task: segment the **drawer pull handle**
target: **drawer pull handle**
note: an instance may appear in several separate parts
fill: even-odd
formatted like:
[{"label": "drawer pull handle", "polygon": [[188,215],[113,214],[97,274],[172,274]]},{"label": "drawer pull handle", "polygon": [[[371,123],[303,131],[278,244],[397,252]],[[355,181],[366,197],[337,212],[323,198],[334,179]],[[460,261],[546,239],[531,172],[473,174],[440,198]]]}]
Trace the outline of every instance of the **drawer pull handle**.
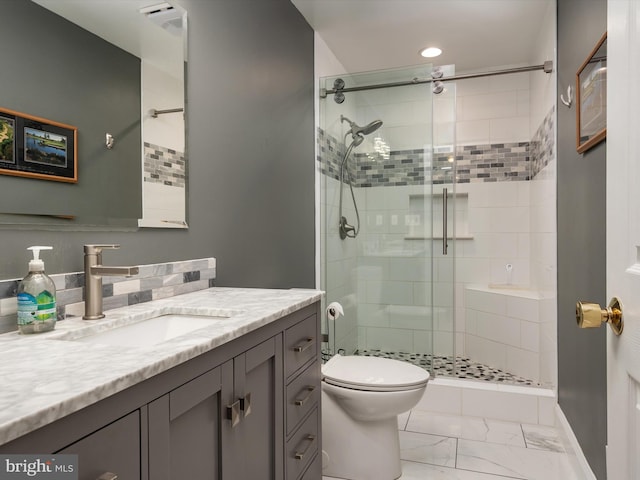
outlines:
[{"label": "drawer pull handle", "polygon": [[241,419],[240,410],[240,402],[239,400],[226,407],[227,411],[227,419],[231,421],[231,426],[232,428],[239,424]]},{"label": "drawer pull handle", "polygon": [[116,480],[118,479],[118,475],[111,472],[106,472],[95,479],[98,480]]},{"label": "drawer pull handle", "polygon": [[244,397],[239,398],[239,407],[244,413],[244,417],[250,416],[251,412],[251,393],[246,393]]},{"label": "drawer pull handle", "polygon": [[302,391],[307,393],[302,397],[299,397],[295,399],[294,404],[297,406],[303,406],[311,397],[316,388],[315,386],[308,386]]},{"label": "drawer pull handle", "polygon": [[309,434],[302,440],[304,441],[308,441],[308,443],[304,449],[305,450],[300,451],[296,451],[294,456],[298,460],[302,460],[307,453],[314,442],[316,437],[313,435]]},{"label": "drawer pull handle", "polygon": [[293,347],[293,351],[297,353],[298,353],[302,352],[306,350],[314,344],[314,338],[312,337],[308,337],[304,343]]}]

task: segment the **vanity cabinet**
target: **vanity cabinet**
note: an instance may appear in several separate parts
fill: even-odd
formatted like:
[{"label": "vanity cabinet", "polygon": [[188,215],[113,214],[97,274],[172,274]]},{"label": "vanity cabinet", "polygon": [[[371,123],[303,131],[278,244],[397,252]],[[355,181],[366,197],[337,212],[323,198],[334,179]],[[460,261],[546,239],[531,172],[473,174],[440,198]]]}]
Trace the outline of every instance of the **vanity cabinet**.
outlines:
[{"label": "vanity cabinet", "polygon": [[320,480],[320,416],[319,307],[317,303],[290,314],[125,390],[0,447],[0,453],[75,453],[79,455],[79,480],[94,480],[106,472],[112,472],[122,479],[160,480],[209,479]]},{"label": "vanity cabinet", "polygon": [[283,415],[282,400],[283,396],[282,349],[282,336],[278,335],[234,358],[233,363],[233,394],[228,396],[226,420],[223,426],[224,441],[222,446],[223,466],[223,478],[270,479],[277,480],[283,478],[283,426]]},{"label": "vanity cabinet", "polygon": [[281,336],[277,335],[148,404],[149,432],[149,477],[154,480],[164,480],[188,478],[198,479],[245,478],[282,479],[282,462],[276,461],[282,454],[282,410],[282,359]]},{"label": "vanity cabinet", "polygon": [[55,452],[61,454],[77,454],[81,462],[79,466],[80,470],[80,480],[91,480],[98,479],[102,474],[105,480],[109,479],[108,473],[117,472],[120,479],[133,478],[138,478],[141,469],[140,438],[140,411],[137,410],[59,451]]},{"label": "vanity cabinet", "polygon": [[220,445],[221,420],[219,413],[223,407],[221,367],[217,367],[194,379],[147,405],[149,418],[148,433],[149,478],[156,480],[165,480],[183,478],[205,478],[214,480],[220,478],[221,459],[219,455]]}]

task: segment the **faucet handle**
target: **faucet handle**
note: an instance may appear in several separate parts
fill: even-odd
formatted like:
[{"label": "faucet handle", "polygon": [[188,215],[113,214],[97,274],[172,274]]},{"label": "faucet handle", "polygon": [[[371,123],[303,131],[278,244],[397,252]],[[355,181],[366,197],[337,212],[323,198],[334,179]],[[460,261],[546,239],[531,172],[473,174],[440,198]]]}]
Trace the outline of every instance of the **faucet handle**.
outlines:
[{"label": "faucet handle", "polygon": [[100,254],[103,249],[119,249],[121,245],[117,244],[88,244],[84,245],[84,254]]}]

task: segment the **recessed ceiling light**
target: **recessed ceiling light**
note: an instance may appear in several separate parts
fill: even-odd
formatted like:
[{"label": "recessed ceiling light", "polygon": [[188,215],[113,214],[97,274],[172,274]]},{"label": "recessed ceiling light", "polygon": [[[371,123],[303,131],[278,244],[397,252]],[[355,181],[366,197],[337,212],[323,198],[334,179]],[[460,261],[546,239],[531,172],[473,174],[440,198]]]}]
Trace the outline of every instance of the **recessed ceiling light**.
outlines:
[{"label": "recessed ceiling light", "polygon": [[421,56],[428,58],[436,57],[442,54],[442,50],[436,47],[426,47],[428,48],[421,49],[419,53],[420,53]]}]

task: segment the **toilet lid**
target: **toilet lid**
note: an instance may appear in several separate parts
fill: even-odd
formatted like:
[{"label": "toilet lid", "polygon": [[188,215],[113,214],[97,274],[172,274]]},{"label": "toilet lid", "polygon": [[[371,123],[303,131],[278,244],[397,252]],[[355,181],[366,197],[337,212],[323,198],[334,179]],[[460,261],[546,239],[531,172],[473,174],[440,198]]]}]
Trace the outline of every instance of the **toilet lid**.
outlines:
[{"label": "toilet lid", "polygon": [[338,386],[360,390],[375,391],[406,390],[418,388],[425,385],[429,378],[429,372],[419,367],[402,361],[378,357],[362,356],[346,356],[336,355],[321,367],[325,382]]}]

